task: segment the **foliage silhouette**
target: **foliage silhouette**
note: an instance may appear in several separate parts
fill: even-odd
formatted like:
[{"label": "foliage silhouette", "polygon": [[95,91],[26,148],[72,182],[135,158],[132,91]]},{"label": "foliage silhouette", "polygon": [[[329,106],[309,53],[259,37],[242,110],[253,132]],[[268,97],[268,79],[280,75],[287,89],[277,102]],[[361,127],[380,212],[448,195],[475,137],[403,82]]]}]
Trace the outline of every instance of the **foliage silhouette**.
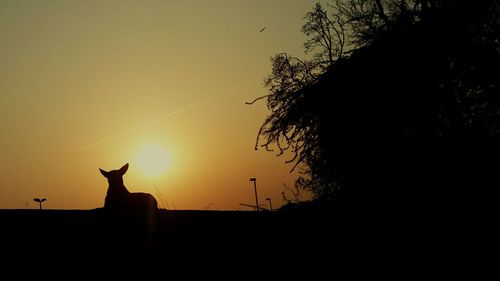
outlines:
[{"label": "foliage silhouette", "polygon": [[256,149],[259,145],[269,150],[276,146],[280,155],[289,150],[295,156],[287,161],[304,169],[304,175],[297,180],[296,185],[312,192],[316,200],[331,208],[349,206],[392,210],[396,208],[410,210],[460,208],[476,208],[483,205],[499,182],[495,172],[500,166],[495,159],[499,159],[500,105],[499,81],[500,65],[500,5],[495,1],[483,0],[472,3],[457,1],[355,1],[335,1],[333,17],[319,4],[305,18],[306,22],[302,30],[309,38],[305,45],[306,52],[315,52],[310,60],[302,60],[283,53],[272,57],[273,72],[264,82],[270,93],[251,102],[266,99],[271,113],[265,120],[258,133]]}]

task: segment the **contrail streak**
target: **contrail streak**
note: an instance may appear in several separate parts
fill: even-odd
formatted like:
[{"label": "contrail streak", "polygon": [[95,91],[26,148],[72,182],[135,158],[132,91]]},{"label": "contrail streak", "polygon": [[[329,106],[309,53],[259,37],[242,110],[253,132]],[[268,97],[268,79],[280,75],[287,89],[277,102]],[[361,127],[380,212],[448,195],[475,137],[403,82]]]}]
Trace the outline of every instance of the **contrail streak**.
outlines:
[{"label": "contrail streak", "polygon": [[126,134],[146,126],[151,124],[153,123],[174,115],[185,110],[198,106],[213,100],[221,96],[219,95],[215,96],[213,96],[204,100],[182,107],[176,110],[146,122],[134,127],[128,129],[122,132],[113,135],[103,139],[87,145],[82,147],[80,150],[82,151],[94,146],[98,145]]}]

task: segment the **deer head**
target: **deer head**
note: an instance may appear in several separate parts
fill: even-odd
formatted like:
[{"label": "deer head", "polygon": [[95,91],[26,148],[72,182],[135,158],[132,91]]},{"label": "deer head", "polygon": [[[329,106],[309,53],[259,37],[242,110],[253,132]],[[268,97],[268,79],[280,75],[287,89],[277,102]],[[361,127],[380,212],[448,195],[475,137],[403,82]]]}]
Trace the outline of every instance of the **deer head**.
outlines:
[{"label": "deer head", "polygon": [[128,163],[127,163],[119,169],[118,170],[106,171],[99,168],[100,171],[103,176],[107,178],[110,188],[116,186],[123,186],[123,175],[127,172],[129,165]]}]

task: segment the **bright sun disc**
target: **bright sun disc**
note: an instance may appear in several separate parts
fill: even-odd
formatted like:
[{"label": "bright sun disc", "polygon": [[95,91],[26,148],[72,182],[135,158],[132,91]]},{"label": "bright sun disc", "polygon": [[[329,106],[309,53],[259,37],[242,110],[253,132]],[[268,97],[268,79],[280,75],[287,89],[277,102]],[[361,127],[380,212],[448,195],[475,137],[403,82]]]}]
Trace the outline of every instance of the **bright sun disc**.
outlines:
[{"label": "bright sun disc", "polygon": [[135,164],[140,171],[144,174],[149,177],[156,177],[160,175],[166,171],[170,164],[170,159],[168,153],[162,146],[155,144],[149,144],[143,146],[139,149],[135,160]]}]

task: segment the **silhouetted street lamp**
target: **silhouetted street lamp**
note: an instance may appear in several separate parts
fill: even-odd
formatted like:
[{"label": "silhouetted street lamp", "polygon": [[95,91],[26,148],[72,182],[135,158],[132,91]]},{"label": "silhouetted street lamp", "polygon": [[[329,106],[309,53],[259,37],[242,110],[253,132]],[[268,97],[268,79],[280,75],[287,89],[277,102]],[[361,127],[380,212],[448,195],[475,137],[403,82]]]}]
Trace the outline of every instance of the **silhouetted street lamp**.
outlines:
[{"label": "silhouetted street lamp", "polygon": [[34,201],[39,203],[39,205],[40,211],[42,208],[42,202],[46,201],[46,199],[44,198],[39,199],[41,198],[35,198],[33,199]]},{"label": "silhouetted street lamp", "polygon": [[259,206],[257,193],[256,184],[256,178],[250,178],[250,181],[253,181],[254,185],[255,196],[256,204],[256,210],[258,213],[259,209]]},{"label": "silhouetted street lamp", "polygon": [[267,201],[269,201],[270,209],[270,211],[274,210],[272,208],[271,198],[266,198]]}]

